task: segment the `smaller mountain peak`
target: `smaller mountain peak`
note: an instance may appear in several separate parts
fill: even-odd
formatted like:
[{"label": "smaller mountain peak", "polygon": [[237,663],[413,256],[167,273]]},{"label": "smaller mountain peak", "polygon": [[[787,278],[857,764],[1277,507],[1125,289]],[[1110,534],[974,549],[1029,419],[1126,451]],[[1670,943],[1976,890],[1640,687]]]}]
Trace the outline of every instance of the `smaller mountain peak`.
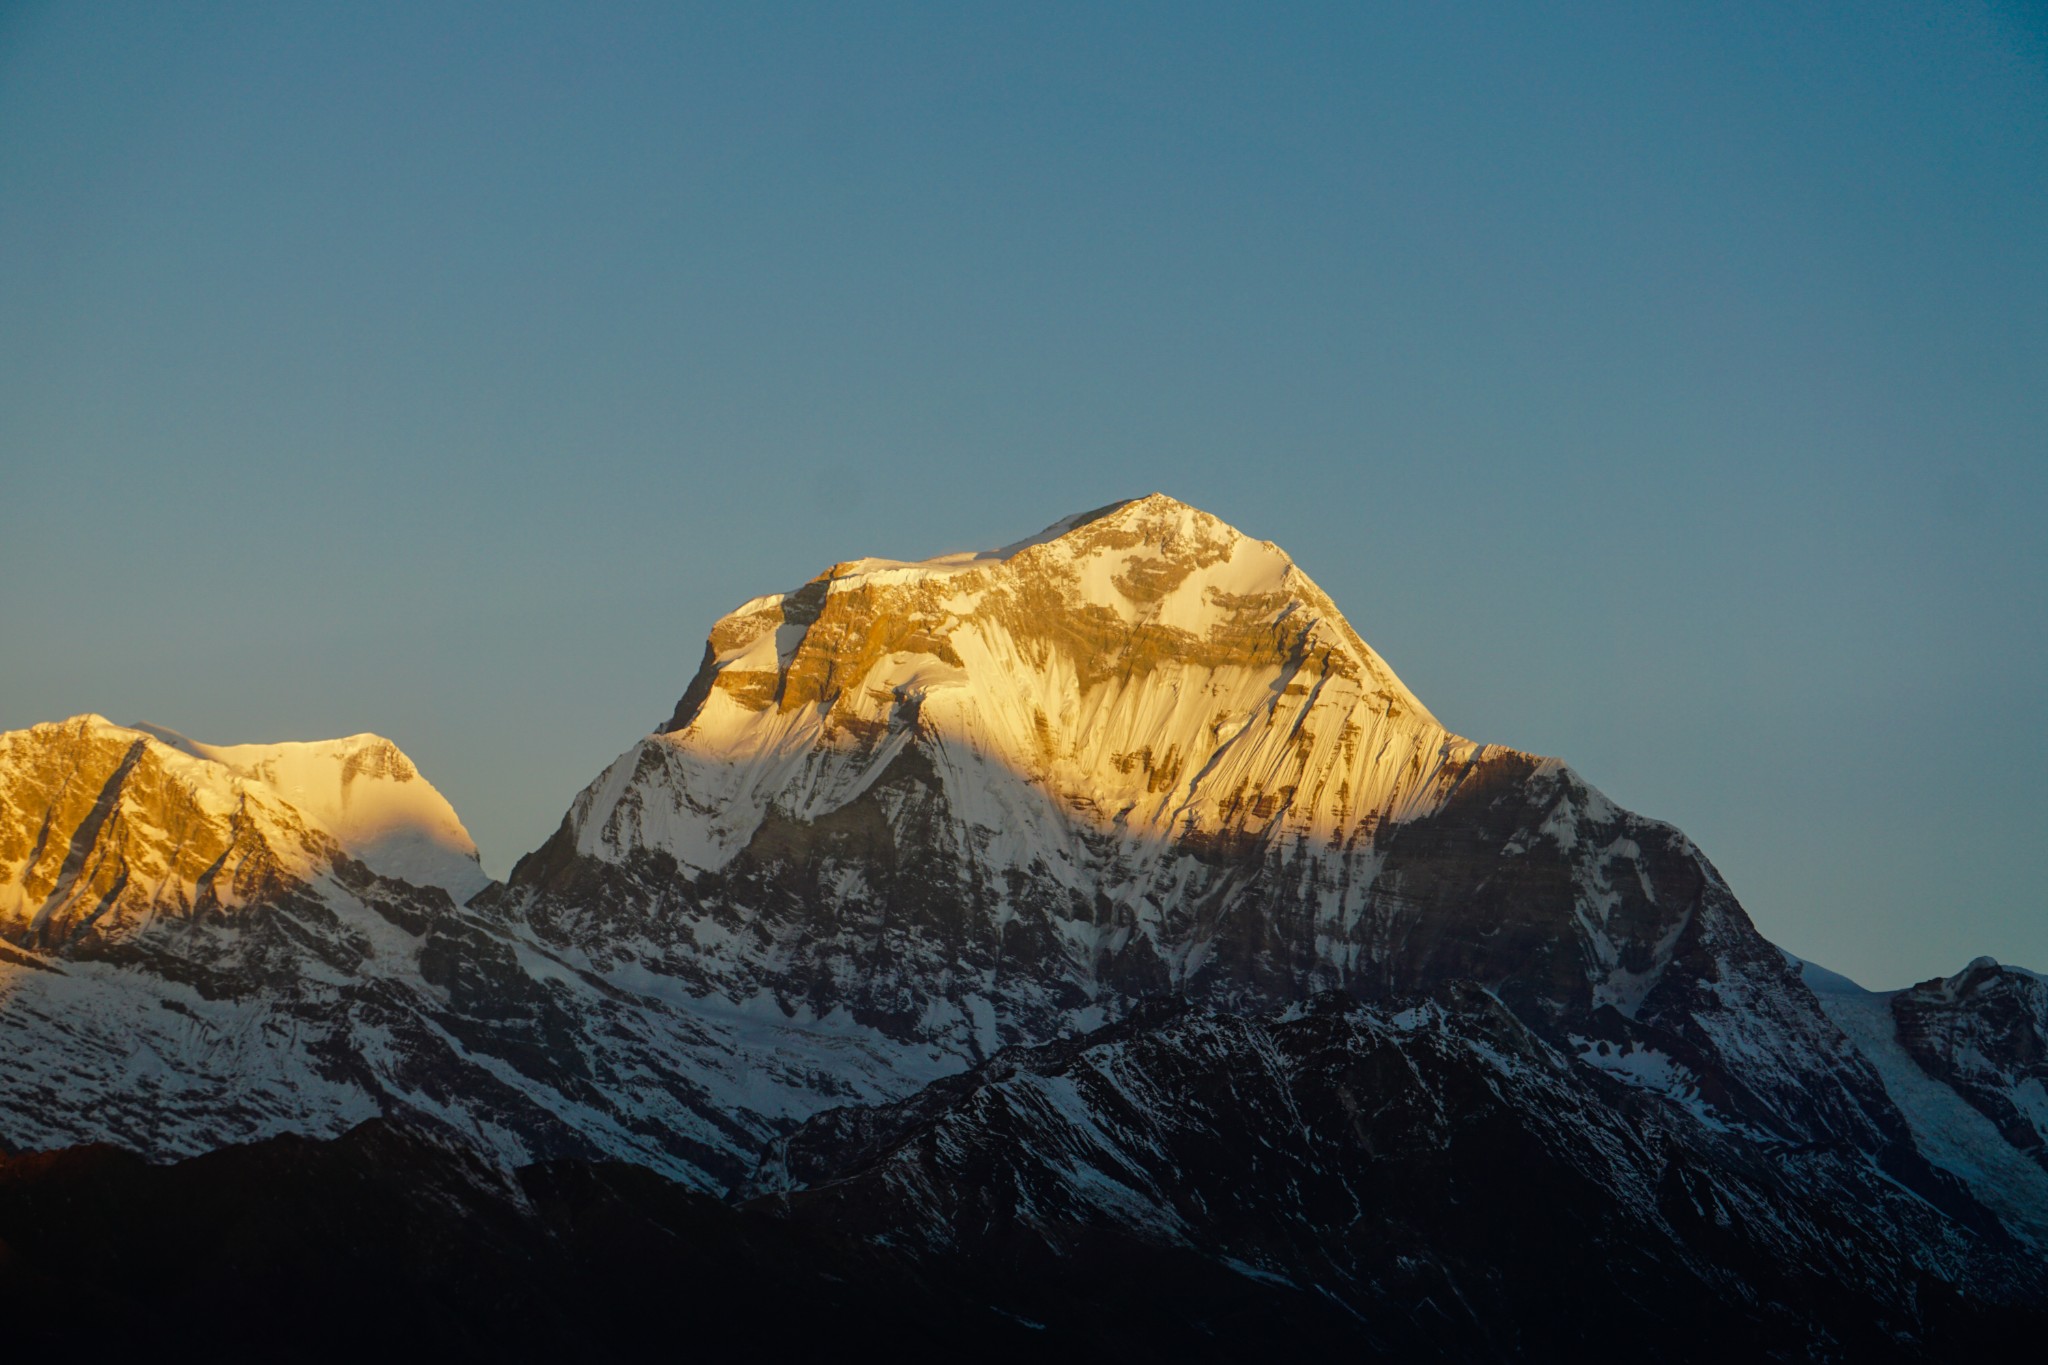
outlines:
[{"label": "smaller mountain peak", "polygon": [[275,771],[280,761],[338,765],[344,787],[359,777],[373,777],[397,783],[412,782],[418,775],[417,769],[394,741],[369,731],[331,739],[231,745],[205,744],[171,728],[142,721],[120,728],[145,735],[191,757],[225,766],[244,776],[259,776],[265,771]]},{"label": "smaller mountain peak", "polygon": [[123,726],[92,712],[25,732],[41,744],[65,750],[113,742],[168,768],[190,791],[209,790],[232,802],[245,787],[256,787],[332,834],[344,850],[380,873],[421,885],[439,885],[463,901],[488,884],[474,843],[454,809],[394,741],[368,732],[325,740],[226,745],[207,744],[169,727],[143,722]]}]

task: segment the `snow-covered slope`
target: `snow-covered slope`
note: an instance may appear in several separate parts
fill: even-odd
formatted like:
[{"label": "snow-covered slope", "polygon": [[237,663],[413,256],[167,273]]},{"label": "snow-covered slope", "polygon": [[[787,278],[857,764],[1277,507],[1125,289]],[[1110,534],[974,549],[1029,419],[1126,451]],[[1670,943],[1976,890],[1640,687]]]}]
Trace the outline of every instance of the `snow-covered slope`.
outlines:
[{"label": "snow-covered slope", "polygon": [[[332,1134],[380,1113],[421,1113],[449,1124],[504,1161],[565,1154],[615,1155],[701,1179],[702,1167],[769,1135],[729,1118],[753,1080],[723,1064],[743,1032],[749,1053],[807,1075],[832,1072],[838,1098],[864,1098],[858,1078],[874,1065],[857,1046],[801,1036],[784,1049],[773,1024],[698,1018],[583,976],[515,926],[479,917],[457,904],[485,882],[456,815],[396,747],[371,735],[324,743],[214,748],[88,716],[0,736],[0,1150],[111,1140],[162,1159],[283,1132]],[[891,1056],[892,1087],[913,1067]]]},{"label": "snow-covered slope", "polygon": [[[0,849],[0,1140],[17,1146],[107,1136],[162,1156],[290,1128],[329,1133],[368,1113],[419,1112],[466,1133],[500,1159],[613,1155],[716,1189],[752,1176],[765,1146],[849,1106],[925,1114],[965,1093],[1003,1102],[946,1120],[965,1150],[1013,1135],[1031,1149],[998,1153],[1044,1208],[1152,1236],[1236,1177],[1167,1143],[1170,1100],[1112,1132],[1094,1099],[1032,1082],[997,1087],[974,1068],[1144,1018],[1163,996],[1214,1020],[1148,1057],[1217,1045],[1217,1085],[1249,1095],[1276,1050],[1252,1035],[1336,1000],[1351,1041],[1384,1062],[1326,1095],[1318,1123],[1363,1122],[1390,1104],[1427,1134],[1441,1105],[1488,1115],[1490,1142],[1457,1155],[1452,1190],[1539,1135],[1548,1171],[1617,1171],[1656,1196],[1619,1211],[1620,1187],[1576,1205],[1657,1254],[1679,1198],[1708,1224],[1789,1200],[1808,1214],[1743,1231],[1753,1261],[1899,1243],[1856,1292],[2022,1281],[2012,1235],[2046,1221],[2025,1184],[1989,1184],[1970,1164],[1980,1138],[1914,1104],[1852,1009],[1825,1010],[1799,966],[1759,936],[1723,878],[1680,831],[1619,808],[1560,762],[1449,735],[1282,551],[1157,495],[1071,518],[1004,550],[917,563],[858,560],[720,620],[672,716],[602,773],[508,883],[462,898],[474,864],[453,812],[381,741],[227,749],[85,721],[4,737]],[[1920,1035],[1991,1059],[1948,1087],[1978,1108],[2032,1096],[2025,991],[1963,984],[1928,996]],[[1670,1141],[1626,1154],[1574,1152],[1556,1124],[1506,1119],[1474,1087],[1573,1105],[1585,1137],[1652,1128]],[[1083,1140],[1133,1154],[1151,1181],[1116,1190],[1072,1159]],[[1440,1056],[1417,1027],[1457,1041],[1455,1067],[1419,1091],[1400,1057]],[[1244,1129],[1224,1143],[1257,1176],[1267,1132]]]},{"label": "snow-covered slope", "polygon": [[[1889,1095],[1910,1123],[1915,1141],[1931,1161],[1962,1178],[1974,1194],[2012,1227],[2042,1247],[2048,1247],[2048,1173],[2023,1145],[2010,1142],[1997,1123],[1940,1074],[1923,1066],[1901,1041],[1896,1001],[1907,992],[1874,992],[1812,963],[1801,963],[1803,975],[1823,1007],[1879,1073]],[[1985,958],[1965,970],[1982,972]]]},{"label": "snow-covered slope", "polygon": [[[938,1083],[900,1104],[825,1112],[773,1148],[752,1189],[798,1222],[872,1239],[943,1273],[961,1265],[989,1267],[987,1292],[1017,1316],[1044,1322],[1069,1318],[1091,1272],[1107,1267],[1120,1305],[1147,1267],[1174,1253],[1230,1268],[1244,1287],[1215,1286],[1183,1310],[1227,1334],[1230,1304],[1261,1285],[1340,1305],[1353,1315],[1350,1351],[1371,1360],[1646,1359],[1681,1361],[1957,1359],[1935,1282],[1963,1283],[1985,1301],[2039,1298],[2043,1266],[1996,1235],[1982,1236],[1849,1150],[1759,1150],[1708,1115],[1669,1102],[1547,1043],[1486,992],[1455,984],[1397,1010],[1329,998],[1259,1016],[1155,1003],[1088,1037],[1005,1051],[971,1074]],[[1068,1284],[1032,1276],[1046,1264],[1076,1267]]]},{"label": "snow-covered slope", "polygon": [[[667,980],[704,1013],[774,1015],[946,1067],[1100,1025],[1157,993],[1257,1011],[1332,990],[1368,999],[1474,979],[1592,1058],[1637,1057],[1639,1077],[1785,1141],[1889,1146],[1901,1122],[1870,1071],[1682,833],[1621,810],[1560,763],[1448,734],[1283,551],[1157,494],[1074,517],[1006,550],[913,563],[869,559],[838,565],[794,592],[749,601],[717,624],[675,714],[581,793],[556,836],[486,900],[615,984]],[[816,1096],[765,1082],[754,1095],[765,1123],[802,1119]]]},{"label": "snow-covered slope", "polygon": [[91,715],[0,736],[0,920],[48,947],[86,935],[112,945],[144,933],[153,919],[232,907],[277,879],[306,880],[339,858],[358,860],[373,874],[440,889],[462,901],[488,885],[471,840],[453,809],[392,743],[372,734],[319,743],[212,747],[152,726],[123,727]]},{"label": "snow-covered slope", "polygon": [[746,603],[715,626],[700,670],[661,736],[630,753],[579,804],[577,852],[617,858],[641,849],[670,852],[686,871],[723,869],[770,815],[809,821],[858,799],[918,737],[930,739],[960,818],[996,834],[986,858],[1019,864],[1043,858],[1058,876],[1062,839],[1098,834],[1139,858],[1196,830],[1214,839],[1267,832],[1340,844],[1366,838],[1378,823],[1420,809],[1476,748],[1447,734],[1284,553],[1196,510],[1157,495],[1071,519],[1009,550],[909,564],[869,559],[837,565],[799,590]]},{"label": "snow-covered slope", "polygon": [[133,728],[197,759],[216,764],[248,783],[260,783],[307,818],[318,822],[352,856],[380,875],[446,889],[459,901],[467,900],[491,881],[480,868],[477,848],[452,807],[393,743],[373,734],[361,734],[330,741],[220,746],[201,744],[164,727],[139,724]]}]

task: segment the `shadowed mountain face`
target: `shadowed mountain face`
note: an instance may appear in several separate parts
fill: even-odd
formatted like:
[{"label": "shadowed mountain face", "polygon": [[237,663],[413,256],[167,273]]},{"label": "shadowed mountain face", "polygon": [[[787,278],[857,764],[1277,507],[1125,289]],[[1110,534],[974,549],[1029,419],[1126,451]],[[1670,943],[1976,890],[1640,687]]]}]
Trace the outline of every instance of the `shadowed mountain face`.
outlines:
[{"label": "shadowed mountain face", "polygon": [[444,1130],[372,1121],[328,1141],[281,1137],[156,1167],[106,1146],[0,1160],[0,1301],[15,1349],[52,1358],[104,1358],[131,1350],[147,1358],[271,1359],[612,1359],[657,1349],[812,1350],[849,1340],[916,1351],[985,1343],[997,1357],[1027,1330],[980,1305],[937,1292],[903,1266],[851,1241],[731,1208],[629,1164],[559,1162],[504,1171]]},{"label": "shadowed mountain face", "polygon": [[[1894,1148],[1900,1127],[1881,1086],[1829,1023],[1783,956],[1758,937],[1722,879],[1679,831],[1618,809],[1561,764],[1446,733],[1283,552],[1157,495],[1082,516],[1007,551],[914,564],[867,560],[840,565],[794,593],[750,601],[714,628],[698,673],[665,729],[634,746],[578,798],[558,834],[479,905],[520,923],[611,981],[678,981],[704,1007],[825,1027],[937,1075],[1005,1047],[1087,1031],[1162,993],[1229,1010],[1265,1010],[1332,991],[1367,1001],[1465,979],[1485,986],[1561,1047],[1625,1033],[1669,1062],[1661,1077],[1726,1116],[1787,1142]],[[771,1079],[747,1096],[765,1130],[802,1118],[817,1106]]]},{"label": "shadowed mountain face", "polygon": [[[1394,1011],[1321,1001],[1310,1011],[1255,1020],[1183,1007],[1148,1007],[1094,1038],[1007,1052],[900,1105],[830,1111],[777,1147],[749,1199],[721,1203],[631,1164],[558,1160],[506,1171],[445,1130],[375,1121],[324,1142],[286,1136],[156,1167],[108,1147],[0,1159],[0,1301],[17,1344],[44,1352],[359,1359],[368,1352],[522,1359],[605,1359],[656,1351],[970,1353],[989,1360],[1243,1359],[1308,1348],[1369,1360],[1447,1361],[1609,1358],[1624,1350],[1662,1360],[1947,1361],[2048,1330],[2037,1277],[2013,1276],[2014,1259],[1853,1165],[1810,1154],[1769,1160],[1674,1121],[1660,1103],[1549,1050],[1488,996],[1456,991]],[[1901,1236],[1941,1250],[1953,1278],[1925,1275],[1891,1243]]]},{"label": "shadowed mountain face", "polygon": [[2021,1246],[1951,1193],[1949,1217],[1853,1155],[1759,1145],[1546,1043],[1487,992],[1458,985],[1395,1009],[1320,998],[1307,1008],[1249,1018],[1184,1006],[1149,1007],[1089,1037],[1011,1052],[896,1105],[828,1111],[776,1145],[750,1188],[800,1225],[859,1233],[929,1264],[970,1266],[1007,1283],[1020,1316],[1060,1319],[1058,1268],[1128,1242],[1195,1252],[1264,1285],[1320,1294],[1356,1315],[1356,1345],[1391,1359],[1607,1358],[1629,1340],[1663,1360],[1937,1357],[1975,1317],[1899,1248],[1922,1247],[2003,1320],[2039,1323],[2044,1271]]},{"label": "shadowed mountain face", "polygon": [[740,1188],[811,1236],[884,1241],[904,1282],[986,1297],[1010,1265],[1028,1269],[1004,1311],[1058,1320],[1084,1266],[1142,1263],[1157,1306],[1196,1281],[1234,1326],[1293,1318],[1392,1353],[1465,1358],[1584,1346],[1570,1325],[1597,1297],[1558,1268],[1578,1265],[1631,1322],[1686,1322],[1686,1349],[1912,1351],[2040,1301],[2048,1186],[2034,1180],[2043,1133],[2040,981],[1990,965],[1890,998],[1828,987],[1759,936],[1721,876],[1681,832],[1616,807],[1563,764],[1446,733],[1282,551],[1158,495],[1080,515],[1005,550],[917,563],[857,560],[719,621],[672,717],[603,772],[505,886],[483,886],[455,815],[387,741],[221,748],[87,718],[0,738],[0,1140],[16,1150],[109,1138],[159,1159],[289,1132],[332,1136],[376,1115],[459,1134],[498,1167],[624,1160],[711,1193]]},{"label": "shadowed mountain face", "polygon": [[2048,1170],[2048,982],[2037,974],[1980,957],[1955,977],[1931,980],[1890,997],[1899,1043],[1926,1073],[1948,1085],[1994,1123],[2005,1141],[2038,1165]]},{"label": "shadowed mountain face", "polygon": [[0,1151],[107,1140],[161,1158],[285,1132],[333,1134],[384,1112],[440,1116],[499,1159],[614,1154],[679,1172],[757,1145],[763,1135],[727,1119],[696,1078],[725,1047],[721,1034],[656,998],[627,995],[578,974],[522,928],[466,910],[456,902],[487,885],[455,814],[390,742],[369,735],[327,744],[209,748],[170,733],[85,718],[0,736]]}]

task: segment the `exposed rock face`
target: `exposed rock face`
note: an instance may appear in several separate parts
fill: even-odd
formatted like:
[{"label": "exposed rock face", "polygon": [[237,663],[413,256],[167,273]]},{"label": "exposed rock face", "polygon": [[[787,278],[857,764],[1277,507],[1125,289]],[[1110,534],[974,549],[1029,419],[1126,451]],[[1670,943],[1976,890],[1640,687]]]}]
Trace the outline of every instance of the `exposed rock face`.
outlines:
[{"label": "exposed rock face", "polygon": [[2033,972],[2003,966],[1989,958],[1978,958],[1952,978],[1930,980],[1891,996],[1891,1007],[1900,1043],[1925,1073],[1949,1086],[1994,1123],[2007,1143],[2048,1170],[2048,982]]},{"label": "exposed rock face", "polygon": [[455,814],[385,740],[221,749],[91,718],[0,737],[0,1142],[18,1149],[109,1138],[160,1159],[287,1131],[329,1135],[376,1115],[441,1124],[503,1164],[618,1157],[711,1192],[741,1184],[820,1234],[881,1237],[982,1303],[1009,1263],[1033,1268],[1008,1310],[1027,1317],[1084,1291],[1085,1266],[1140,1265],[1246,1323],[1311,1322],[1398,1355],[1505,1356],[1582,1347],[1569,1325],[1590,1302],[1560,1264],[1624,1285],[1634,1322],[1684,1322],[1697,1354],[1922,1351],[1956,1325],[2039,1308],[2048,1231],[2040,979],[1986,965],[1889,999],[1815,972],[1763,941],[1714,867],[1678,830],[1619,809],[1561,763],[1446,733],[1283,552],[1158,495],[1073,518],[1006,550],[912,564],[859,560],[721,620],[672,717],[603,772],[506,886],[485,886]]},{"label": "exposed rock face", "polygon": [[1249,1280],[1323,1295],[1355,1314],[1354,1347],[1374,1359],[1554,1359],[1612,1356],[1627,1341],[1664,1360],[1939,1358],[1953,1346],[1954,1290],[1934,1291],[1922,1258],[1979,1299],[2039,1316],[2043,1269],[1992,1225],[1971,1232],[1846,1152],[1772,1149],[1550,1046],[1485,991],[1459,985],[1393,1010],[1324,997],[1307,1008],[1254,1018],[1189,1007],[1147,1008],[1091,1036],[1012,1052],[895,1105],[828,1111],[776,1145],[752,1187],[802,1225],[856,1232],[935,1266],[977,1266],[1019,1316],[1058,1322],[1067,1314],[1055,1268],[1122,1244],[1177,1249],[1231,1265]]},{"label": "exposed rock face", "polygon": [[[1872,1153],[1899,1150],[1902,1129],[1876,1078],[1817,1007],[1792,966],[1756,934],[1722,879],[1679,831],[1620,810],[1558,762],[1462,740],[1444,731],[1283,552],[1157,495],[1075,518],[1008,550],[914,564],[869,560],[840,565],[794,593],[750,601],[718,624],[676,714],[583,792],[557,835],[483,902],[615,983],[677,981],[704,1010],[823,1022],[928,1079],[1000,1049],[1092,1029],[1155,994],[1255,1012],[1333,991],[1368,1000],[1461,979],[1481,983],[1562,1047],[1627,1035],[1668,1060],[1670,1085],[1784,1143],[1847,1142]],[[816,1110],[813,1081],[763,1078],[743,1102],[767,1132]]]},{"label": "exposed rock face", "polygon": [[0,736],[0,1147],[20,1150],[104,1139],[162,1158],[283,1132],[330,1134],[382,1113],[438,1114],[504,1161],[546,1154],[619,1154],[665,1169],[699,1172],[704,1154],[754,1146],[761,1136],[732,1124],[705,1091],[727,1046],[721,1032],[654,999],[619,993],[559,962],[530,935],[456,904],[488,883],[456,815],[396,747],[372,735],[322,744],[209,748],[171,734],[84,718]]}]

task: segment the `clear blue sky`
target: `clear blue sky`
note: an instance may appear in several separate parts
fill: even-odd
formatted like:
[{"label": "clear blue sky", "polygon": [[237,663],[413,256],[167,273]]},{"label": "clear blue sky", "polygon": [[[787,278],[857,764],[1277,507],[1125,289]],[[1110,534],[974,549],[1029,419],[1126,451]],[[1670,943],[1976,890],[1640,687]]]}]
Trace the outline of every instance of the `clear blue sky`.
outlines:
[{"label": "clear blue sky", "polygon": [[1691,832],[1777,942],[1879,986],[1955,970],[1977,952],[2048,969],[2048,24],[2041,6],[1931,4],[817,6],[0,4],[0,728],[95,710],[227,742],[379,731],[399,741],[460,807],[495,873],[546,836],[579,786],[671,709],[717,614],[863,552],[912,557],[1016,539],[1067,512],[1159,488],[1286,546],[1447,724],[1472,737],[1565,756],[1618,800]]}]

